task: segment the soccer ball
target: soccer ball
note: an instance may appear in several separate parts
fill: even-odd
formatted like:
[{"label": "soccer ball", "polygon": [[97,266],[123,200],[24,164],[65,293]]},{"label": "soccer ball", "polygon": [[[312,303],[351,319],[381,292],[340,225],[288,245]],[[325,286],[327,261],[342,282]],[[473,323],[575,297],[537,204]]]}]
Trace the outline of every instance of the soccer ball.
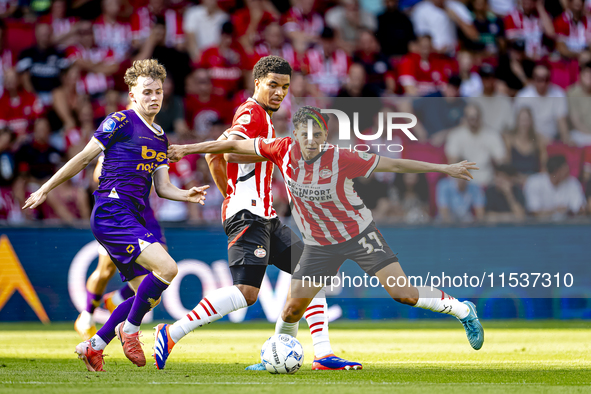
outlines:
[{"label": "soccer ball", "polygon": [[261,360],[267,371],[273,374],[292,374],[298,371],[303,364],[304,359],[303,348],[299,341],[295,338],[286,334],[276,334],[268,339],[264,344],[261,351]]}]

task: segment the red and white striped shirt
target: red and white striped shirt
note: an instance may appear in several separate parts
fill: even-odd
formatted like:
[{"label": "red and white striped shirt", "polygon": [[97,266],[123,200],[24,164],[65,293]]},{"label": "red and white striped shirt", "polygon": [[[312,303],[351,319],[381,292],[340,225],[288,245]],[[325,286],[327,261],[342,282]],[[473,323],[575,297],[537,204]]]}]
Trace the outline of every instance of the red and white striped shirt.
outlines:
[{"label": "red and white striped shirt", "polygon": [[294,142],[291,137],[276,139],[268,139],[258,138],[255,142],[255,150],[257,154],[269,160],[278,166],[282,173],[288,192],[293,215],[303,238],[304,243],[310,245],[332,245],[342,243],[360,234],[373,220],[371,212],[364,204],[353,188],[353,179],[360,176],[369,177],[378,165],[379,156],[363,152],[353,152],[337,148],[331,145],[326,146],[324,151],[310,161],[306,161],[302,158],[299,144]]},{"label": "red and white striped shirt", "polygon": [[[273,169],[273,164],[269,162],[260,162],[247,164],[227,163],[227,175],[228,179],[227,190],[227,196],[222,206],[222,222],[242,210],[247,210],[256,215],[268,219],[273,218],[277,216],[273,206],[273,199],[271,188]],[[246,139],[261,137],[266,139],[275,137],[275,131],[270,116],[254,99],[250,98],[239,107],[234,116],[228,136],[236,135]]]},{"label": "red and white striped shirt", "polygon": [[545,54],[545,49],[542,45],[542,41],[543,31],[541,21],[537,13],[534,13],[527,17],[522,11],[515,9],[508,15],[504,19],[506,37],[511,40],[521,39],[525,41],[526,48],[526,55],[531,58],[537,59]]},{"label": "red and white striped shirt", "polygon": [[348,56],[343,50],[337,49],[331,56],[326,56],[322,47],[317,46],[307,51],[304,58],[304,67],[308,73],[311,82],[316,85],[321,92],[328,96],[335,96],[348,77],[348,70],[352,60]]},{"label": "red and white striped shirt", "polygon": [[131,27],[129,23],[119,21],[112,23],[106,22],[102,14],[93,23],[93,29],[95,44],[100,47],[112,49],[115,54],[116,60],[120,61],[127,57],[128,52],[131,48]]},{"label": "red and white striped shirt", "polygon": [[[149,7],[141,7],[132,14],[131,19],[131,28],[133,40],[137,40],[142,42],[149,37],[153,25],[157,16],[150,11]],[[172,9],[168,9],[164,12],[165,30],[165,45],[168,47],[173,47],[184,42],[183,24],[182,15],[178,12]]]},{"label": "red and white striped shirt", "polygon": [[[91,48],[86,48],[80,44],[66,48],[66,56],[73,64],[77,59],[82,59],[94,64],[113,64],[116,62],[114,52],[108,48],[101,48],[96,46]],[[101,94],[114,87],[114,80],[112,76],[108,76],[102,73],[98,73],[83,71],[82,70],[80,80],[77,87],[79,91],[90,95]]]},{"label": "red and white striped shirt", "polygon": [[572,12],[573,11],[567,10],[554,20],[554,26],[558,41],[564,42],[569,50],[578,53],[584,50],[588,46],[591,41],[591,25],[586,15],[582,15],[579,21],[575,23]]}]

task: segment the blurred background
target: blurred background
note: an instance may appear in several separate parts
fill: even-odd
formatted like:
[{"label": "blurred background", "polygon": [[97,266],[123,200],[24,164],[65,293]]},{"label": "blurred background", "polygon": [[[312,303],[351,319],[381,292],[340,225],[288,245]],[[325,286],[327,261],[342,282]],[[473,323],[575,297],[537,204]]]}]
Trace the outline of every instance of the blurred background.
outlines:
[{"label": "blurred background", "polygon": [[[456,258],[502,259],[527,247],[539,252],[537,258],[560,266],[561,257],[588,263],[591,204],[591,50],[591,2],[580,0],[272,0],[53,0],[0,0],[0,232],[5,235],[0,246],[0,321],[35,320],[42,317],[31,306],[29,293],[8,279],[21,265],[49,320],[73,320],[81,308],[75,300],[96,261],[93,245],[88,223],[95,184],[92,178],[93,165],[55,190],[39,209],[22,212],[23,202],[61,166],[84,147],[105,115],[127,108],[127,88],[121,77],[134,59],[157,58],[169,72],[164,86],[165,100],[157,120],[173,144],[214,140],[230,125],[235,109],[253,93],[252,68],[258,59],[271,54],[285,57],[294,68],[289,95],[273,118],[278,137],[291,133],[291,116],[304,101],[328,108],[344,99],[372,100],[382,112],[409,112],[417,115],[416,142],[397,134],[404,151],[389,156],[439,162],[476,161],[481,169],[469,183],[433,174],[380,174],[354,183],[395,251],[408,250],[408,263],[445,261]],[[205,208],[154,198],[151,204],[166,230],[174,259],[198,259],[180,285],[180,305],[190,310],[202,291],[227,283],[227,272],[213,263],[226,259],[226,239],[220,225],[221,194],[212,186]],[[555,299],[495,299],[494,294],[480,295],[485,318],[591,318],[591,293],[583,288],[578,294],[557,294]],[[171,180],[180,187],[214,183],[204,160],[195,154],[171,165]],[[384,299],[368,309],[366,300],[355,300],[339,311],[346,318],[427,317],[413,310],[404,312]],[[275,205],[280,217],[289,222],[289,207],[284,186],[276,170]],[[464,250],[454,251],[439,247],[450,234],[473,237]],[[360,130],[375,133],[379,113],[359,124]],[[246,318],[271,318],[261,305],[252,307]],[[178,311],[163,305],[160,318],[175,317]],[[273,290],[280,279],[276,271],[269,270]],[[422,248],[427,251],[414,262],[413,253]],[[491,250],[491,240],[507,239]],[[431,241],[413,244],[408,236]]]}]

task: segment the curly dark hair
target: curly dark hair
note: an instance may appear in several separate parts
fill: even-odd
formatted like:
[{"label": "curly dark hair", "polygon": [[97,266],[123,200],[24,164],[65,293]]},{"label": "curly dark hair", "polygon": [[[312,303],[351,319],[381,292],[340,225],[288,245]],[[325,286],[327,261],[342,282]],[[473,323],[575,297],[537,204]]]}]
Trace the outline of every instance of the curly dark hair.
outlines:
[{"label": "curly dark hair", "polygon": [[316,107],[310,106],[303,106],[297,110],[297,112],[293,115],[292,122],[296,129],[300,126],[307,127],[308,119],[312,119],[315,123],[319,125],[322,130],[328,131],[327,123],[329,119],[328,114],[322,114],[320,109]]},{"label": "curly dark hair", "polygon": [[255,65],[253,71],[253,78],[259,80],[266,77],[270,73],[289,75],[291,78],[292,69],[288,62],[284,59],[278,56],[267,56],[260,59]]}]

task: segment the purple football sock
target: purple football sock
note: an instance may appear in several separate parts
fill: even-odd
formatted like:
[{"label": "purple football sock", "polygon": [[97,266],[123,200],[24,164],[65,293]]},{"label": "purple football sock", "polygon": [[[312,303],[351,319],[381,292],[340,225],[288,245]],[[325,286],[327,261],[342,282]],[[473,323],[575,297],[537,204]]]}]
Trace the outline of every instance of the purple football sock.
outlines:
[{"label": "purple football sock", "polygon": [[91,292],[87,290],[87,300],[86,309],[85,309],[88,313],[93,314],[94,310],[99,306],[102,298],[102,295],[98,295]]},{"label": "purple football sock", "polygon": [[131,297],[126,300],[119,305],[113,312],[106,323],[98,330],[97,335],[102,339],[108,344],[115,336],[115,327],[120,323],[126,320],[129,313],[134,302],[135,297]]},{"label": "purple football sock", "polygon": [[123,300],[125,300],[135,295],[135,293],[131,287],[127,284],[124,284],[126,285],[122,287],[118,290],[119,294]]},{"label": "purple football sock", "polygon": [[154,305],[154,304],[160,297],[162,293],[169,285],[163,282],[151,273],[150,272],[143,280],[139,286],[133,305],[126,320],[130,323],[136,326],[140,326],[142,319],[150,310]]}]

